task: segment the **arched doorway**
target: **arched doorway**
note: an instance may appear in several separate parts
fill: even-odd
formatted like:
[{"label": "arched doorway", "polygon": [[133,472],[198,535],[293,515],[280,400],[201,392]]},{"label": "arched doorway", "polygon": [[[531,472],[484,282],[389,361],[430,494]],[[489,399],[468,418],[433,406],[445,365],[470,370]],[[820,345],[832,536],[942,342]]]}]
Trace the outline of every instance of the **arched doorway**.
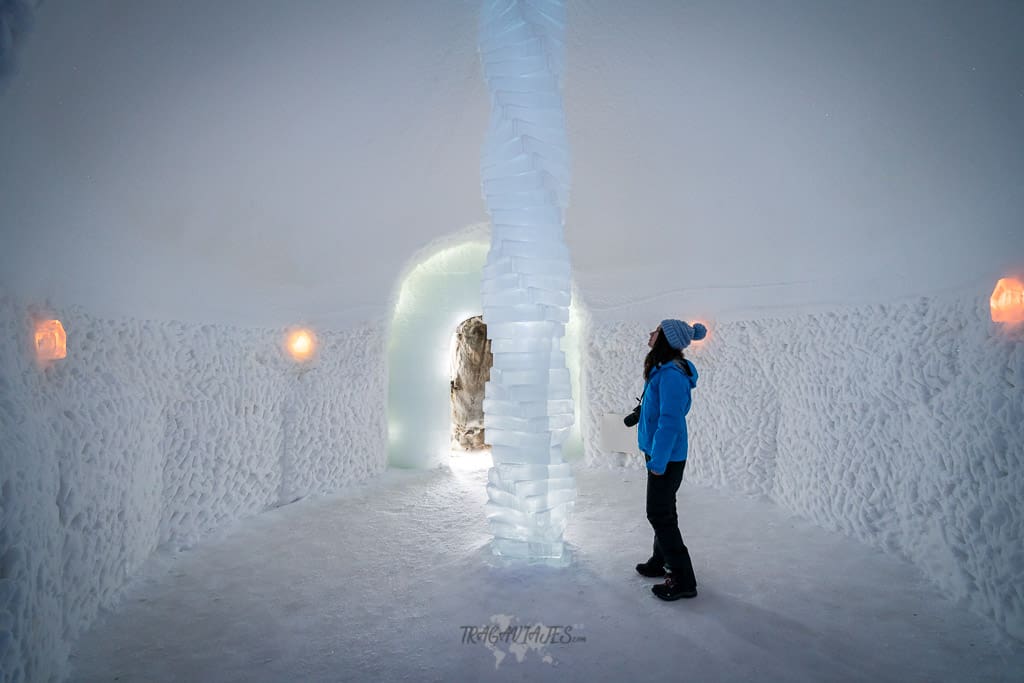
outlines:
[{"label": "arched doorway", "polygon": [[[388,335],[388,465],[401,468],[427,468],[447,463],[452,453],[452,349],[453,335],[461,323],[482,311],[481,290],[482,272],[490,246],[488,231],[476,229],[441,240],[409,265],[397,288],[394,312]],[[580,418],[584,399],[580,393],[581,339],[583,335],[583,317],[575,302],[570,308],[570,319],[563,342],[576,410],[576,422],[572,435],[563,448],[568,460],[581,457],[583,449]]]},{"label": "arched doorway", "polygon": [[411,268],[403,279],[398,295],[388,342],[388,447],[389,465],[404,468],[426,468],[446,462],[451,452],[451,346],[453,332],[460,323],[481,310],[481,275],[489,244],[482,241],[468,241],[461,244],[440,249]]}]

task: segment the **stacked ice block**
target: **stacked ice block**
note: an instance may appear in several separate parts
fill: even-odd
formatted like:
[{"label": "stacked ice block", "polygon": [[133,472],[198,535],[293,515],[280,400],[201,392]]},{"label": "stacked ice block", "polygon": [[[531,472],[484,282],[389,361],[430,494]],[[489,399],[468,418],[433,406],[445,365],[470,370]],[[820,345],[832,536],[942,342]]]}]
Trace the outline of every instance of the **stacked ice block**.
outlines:
[{"label": "stacked ice block", "polygon": [[572,427],[574,415],[569,376],[560,344],[570,312],[570,264],[562,233],[569,186],[569,158],[560,83],[564,61],[565,8],[562,2],[500,0],[484,2],[480,28],[480,52],[491,97],[491,120],[482,157],[482,186],[492,224],[492,242],[483,273],[483,308],[494,359],[483,406],[486,441],[491,444],[494,466],[489,472],[487,513],[494,538],[492,548],[497,555],[532,560],[560,560],[565,557],[562,536],[577,493],[570,468],[562,459],[562,446]]}]

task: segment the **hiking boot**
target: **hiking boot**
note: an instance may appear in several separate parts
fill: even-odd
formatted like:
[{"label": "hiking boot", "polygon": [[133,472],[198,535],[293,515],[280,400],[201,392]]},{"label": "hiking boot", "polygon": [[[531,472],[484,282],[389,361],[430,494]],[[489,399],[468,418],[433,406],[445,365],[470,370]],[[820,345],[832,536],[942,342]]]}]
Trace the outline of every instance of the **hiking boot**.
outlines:
[{"label": "hiking boot", "polygon": [[687,586],[682,585],[671,573],[666,575],[664,583],[652,586],[652,591],[658,598],[669,601],[686,598],[691,598],[696,597],[697,592],[695,587]]},{"label": "hiking boot", "polygon": [[655,562],[653,558],[644,563],[636,564],[636,571],[641,575],[647,577],[660,577],[665,576],[666,572],[662,564]]}]

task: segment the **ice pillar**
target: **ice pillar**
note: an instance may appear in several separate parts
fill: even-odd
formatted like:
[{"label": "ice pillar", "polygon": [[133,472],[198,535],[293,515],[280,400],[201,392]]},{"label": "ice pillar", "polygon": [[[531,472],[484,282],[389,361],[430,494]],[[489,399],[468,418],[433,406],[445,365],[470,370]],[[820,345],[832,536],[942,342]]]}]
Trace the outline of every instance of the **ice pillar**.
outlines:
[{"label": "ice pillar", "polygon": [[480,52],[491,101],[491,119],[482,155],[482,187],[492,225],[492,240],[482,278],[483,315],[492,344],[493,366],[485,389],[484,418],[486,441],[492,446],[493,467],[489,470],[487,514],[494,537],[492,548],[495,554],[534,561],[565,561],[563,532],[577,493],[570,466],[563,461],[562,446],[572,427],[574,415],[569,375],[560,345],[568,319],[571,294],[569,257],[563,236],[569,184],[568,145],[561,91],[566,10],[561,0],[488,0],[483,3],[480,27]]}]

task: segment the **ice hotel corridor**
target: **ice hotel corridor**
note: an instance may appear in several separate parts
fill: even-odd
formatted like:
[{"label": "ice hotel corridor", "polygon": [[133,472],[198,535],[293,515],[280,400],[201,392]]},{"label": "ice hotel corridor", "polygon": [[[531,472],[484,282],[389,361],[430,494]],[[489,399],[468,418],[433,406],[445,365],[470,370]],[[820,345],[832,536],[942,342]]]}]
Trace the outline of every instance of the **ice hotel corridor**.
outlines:
[{"label": "ice hotel corridor", "polygon": [[[411,680],[1022,681],[1024,672],[1024,7],[1020,0],[431,0],[0,0],[0,683]],[[650,550],[641,455],[621,419],[637,403],[649,330],[666,318],[705,323],[709,335],[685,349],[701,375],[687,419],[690,451],[680,501],[682,533],[693,554],[700,596],[664,604],[632,569]],[[457,327],[489,363],[453,377],[450,352]],[[448,455],[453,424],[465,443],[493,447],[484,457]],[[452,396],[467,414],[452,420]]]}]

